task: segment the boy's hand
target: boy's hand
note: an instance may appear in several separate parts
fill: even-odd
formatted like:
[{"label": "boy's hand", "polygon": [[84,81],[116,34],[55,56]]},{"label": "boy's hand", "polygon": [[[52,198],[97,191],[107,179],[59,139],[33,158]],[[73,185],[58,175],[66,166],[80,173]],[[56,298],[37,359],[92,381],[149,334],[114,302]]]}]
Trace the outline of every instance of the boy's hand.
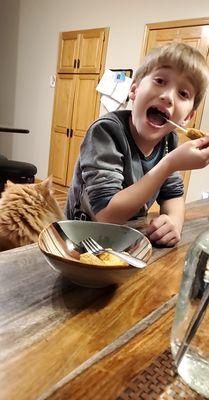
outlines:
[{"label": "boy's hand", "polygon": [[191,141],[188,141],[178,147],[167,155],[169,159],[171,167],[173,171],[182,170],[188,170],[199,169],[203,168],[209,164],[209,136],[207,136],[202,138]]},{"label": "boy's hand", "polygon": [[147,229],[146,233],[148,237],[151,242],[154,242],[159,245],[163,245],[169,247],[173,246],[180,241],[181,236],[178,227],[174,224],[172,220],[168,215],[164,214],[161,215],[151,220],[150,224]]}]

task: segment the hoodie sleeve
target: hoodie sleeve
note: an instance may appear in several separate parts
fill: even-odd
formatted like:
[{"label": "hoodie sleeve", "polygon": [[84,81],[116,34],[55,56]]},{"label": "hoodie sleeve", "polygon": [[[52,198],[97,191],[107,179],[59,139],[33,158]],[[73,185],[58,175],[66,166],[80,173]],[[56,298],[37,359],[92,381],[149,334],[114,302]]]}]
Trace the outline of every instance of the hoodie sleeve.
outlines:
[{"label": "hoodie sleeve", "polygon": [[126,143],[121,134],[121,128],[119,122],[109,119],[103,120],[93,124],[90,128],[81,147],[81,153],[80,160],[85,193],[88,197],[89,202],[92,209],[95,214],[106,206],[114,195],[123,188],[124,176],[123,172],[124,166],[124,155],[126,151]]}]

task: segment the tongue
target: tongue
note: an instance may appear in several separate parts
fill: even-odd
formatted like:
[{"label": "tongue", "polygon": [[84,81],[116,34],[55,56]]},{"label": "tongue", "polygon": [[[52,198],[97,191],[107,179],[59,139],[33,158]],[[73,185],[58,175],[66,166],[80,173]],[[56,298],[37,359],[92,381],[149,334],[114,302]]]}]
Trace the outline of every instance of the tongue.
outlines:
[{"label": "tongue", "polygon": [[160,126],[162,126],[165,122],[164,118],[163,117],[160,113],[157,112],[157,110],[150,109],[147,114],[149,121],[155,125]]}]

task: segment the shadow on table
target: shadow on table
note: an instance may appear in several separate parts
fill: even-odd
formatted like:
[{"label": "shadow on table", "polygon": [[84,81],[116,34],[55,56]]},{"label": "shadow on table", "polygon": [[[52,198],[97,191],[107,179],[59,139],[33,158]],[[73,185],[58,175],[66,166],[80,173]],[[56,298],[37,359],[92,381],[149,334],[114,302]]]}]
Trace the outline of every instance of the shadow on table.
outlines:
[{"label": "shadow on table", "polygon": [[54,309],[61,309],[67,314],[72,316],[77,314],[83,310],[89,308],[94,311],[101,309],[107,305],[114,295],[117,288],[116,285],[109,286],[104,288],[88,288],[77,285],[64,278],[60,276],[56,279],[54,287],[52,293],[52,305]]}]

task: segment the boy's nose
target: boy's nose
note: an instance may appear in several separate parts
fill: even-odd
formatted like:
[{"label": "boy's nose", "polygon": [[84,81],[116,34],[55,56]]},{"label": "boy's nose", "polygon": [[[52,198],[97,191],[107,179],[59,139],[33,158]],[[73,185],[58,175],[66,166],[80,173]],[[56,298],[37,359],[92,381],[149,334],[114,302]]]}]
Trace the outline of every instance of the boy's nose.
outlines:
[{"label": "boy's nose", "polygon": [[166,105],[170,105],[169,106],[173,104],[173,96],[170,90],[169,93],[167,90],[167,92],[163,92],[160,96],[160,98],[164,104],[165,103]]}]

